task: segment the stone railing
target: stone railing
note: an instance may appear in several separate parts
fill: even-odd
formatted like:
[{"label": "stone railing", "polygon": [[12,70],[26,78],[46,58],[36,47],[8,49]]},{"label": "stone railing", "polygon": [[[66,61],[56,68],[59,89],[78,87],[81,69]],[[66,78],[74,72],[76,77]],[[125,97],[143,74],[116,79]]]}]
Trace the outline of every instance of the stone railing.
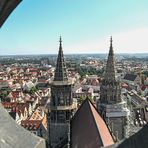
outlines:
[{"label": "stone railing", "polygon": [[72,105],[68,106],[52,106],[51,105],[50,110],[67,110],[76,109],[77,107],[77,103],[74,102]]}]

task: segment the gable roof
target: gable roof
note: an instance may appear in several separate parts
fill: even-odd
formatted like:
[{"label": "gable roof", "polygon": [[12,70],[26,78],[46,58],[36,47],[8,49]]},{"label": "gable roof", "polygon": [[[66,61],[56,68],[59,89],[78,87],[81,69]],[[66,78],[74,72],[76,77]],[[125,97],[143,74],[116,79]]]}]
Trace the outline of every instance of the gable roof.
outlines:
[{"label": "gable roof", "polygon": [[92,103],[87,99],[82,103],[82,104],[74,116],[71,122],[71,147],[74,148],[98,148],[102,146],[107,146],[113,144],[114,144],[114,142],[105,123],[98,113],[96,109]]},{"label": "gable roof", "polygon": [[131,74],[126,74],[124,78],[125,80],[134,81],[136,79],[137,75]]},{"label": "gable roof", "polygon": [[15,112],[24,114],[26,108],[28,111],[29,107],[29,104],[28,103],[24,103],[10,102],[2,102],[2,106],[3,105],[5,109],[9,109],[13,112]]},{"label": "gable roof", "polygon": [[34,131],[38,130],[41,124],[41,120],[22,120],[21,123],[22,126],[26,129],[30,131]]},{"label": "gable roof", "polygon": [[28,131],[26,130],[15,122],[10,116],[7,111],[3,108],[1,104],[0,105],[0,115],[1,113],[0,120],[0,148],[45,148],[45,140],[36,136]]},{"label": "gable roof", "polygon": [[148,86],[144,85],[142,85],[141,88],[142,91],[146,91],[144,90],[148,89]]}]

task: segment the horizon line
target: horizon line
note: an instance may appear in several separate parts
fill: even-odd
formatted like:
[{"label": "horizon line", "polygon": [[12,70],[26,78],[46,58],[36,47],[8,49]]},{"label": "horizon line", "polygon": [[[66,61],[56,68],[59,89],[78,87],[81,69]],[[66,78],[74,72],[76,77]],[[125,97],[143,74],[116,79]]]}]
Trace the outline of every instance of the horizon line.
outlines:
[{"label": "horizon line", "polygon": [[[22,56],[29,55],[27,56],[32,55],[58,55],[58,53],[37,53],[35,54],[6,54],[0,55],[0,57],[5,56]],[[104,52],[106,53],[64,53],[64,55],[76,55],[89,54],[87,55],[94,54],[108,54],[108,52]],[[122,52],[124,53],[120,52],[122,53],[117,52],[119,53],[114,53],[115,55],[118,54],[148,54],[148,52],[139,52],[133,53],[134,52],[129,53],[131,52],[127,53],[129,52]]]}]

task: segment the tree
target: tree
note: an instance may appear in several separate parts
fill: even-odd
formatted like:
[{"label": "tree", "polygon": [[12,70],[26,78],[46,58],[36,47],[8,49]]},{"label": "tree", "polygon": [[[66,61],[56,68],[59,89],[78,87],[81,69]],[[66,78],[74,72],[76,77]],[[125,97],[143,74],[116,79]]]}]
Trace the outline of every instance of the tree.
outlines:
[{"label": "tree", "polygon": [[79,103],[81,104],[85,99],[83,96],[80,96]]},{"label": "tree", "polygon": [[142,74],[144,74],[147,78],[148,76],[148,71],[143,71]]},{"label": "tree", "polygon": [[8,96],[9,92],[5,90],[6,91],[3,91],[0,95],[1,101],[4,102],[6,101],[6,97]]},{"label": "tree", "polygon": [[32,94],[36,92],[37,92],[37,88],[36,87],[32,87],[30,90],[31,95]]}]

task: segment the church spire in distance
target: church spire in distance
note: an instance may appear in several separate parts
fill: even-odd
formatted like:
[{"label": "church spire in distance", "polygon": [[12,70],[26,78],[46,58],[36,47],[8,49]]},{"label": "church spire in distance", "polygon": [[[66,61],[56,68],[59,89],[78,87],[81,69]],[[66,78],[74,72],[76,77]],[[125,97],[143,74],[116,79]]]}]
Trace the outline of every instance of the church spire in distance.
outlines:
[{"label": "church spire in distance", "polygon": [[66,71],[66,67],[65,63],[64,58],[62,47],[62,39],[60,35],[60,40],[59,41],[60,45],[59,43],[59,49],[57,61],[56,66],[55,72],[54,81],[67,81],[68,80]]},{"label": "church spire in distance", "polygon": [[109,55],[108,56],[106,68],[105,79],[110,80],[115,80],[115,60],[113,48],[112,42],[113,43],[112,37],[111,35],[110,42]]},{"label": "church spire in distance", "polygon": [[[98,110],[100,113],[102,117],[106,122],[108,126],[112,129],[113,135],[116,135],[119,140],[123,139],[124,138],[128,135],[129,128],[130,128],[127,121],[129,120],[129,112],[130,112],[127,107],[127,103],[123,98],[121,95],[121,85],[120,81],[117,80],[119,79],[115,79],[115,58],[113,48],[113,41],[111,36],[110,40],[110,44],[109,51],[106,68],[105,76],[100,87],[100,99],[98,99]],[[118,131],[118,136],[117,134]]]}]

